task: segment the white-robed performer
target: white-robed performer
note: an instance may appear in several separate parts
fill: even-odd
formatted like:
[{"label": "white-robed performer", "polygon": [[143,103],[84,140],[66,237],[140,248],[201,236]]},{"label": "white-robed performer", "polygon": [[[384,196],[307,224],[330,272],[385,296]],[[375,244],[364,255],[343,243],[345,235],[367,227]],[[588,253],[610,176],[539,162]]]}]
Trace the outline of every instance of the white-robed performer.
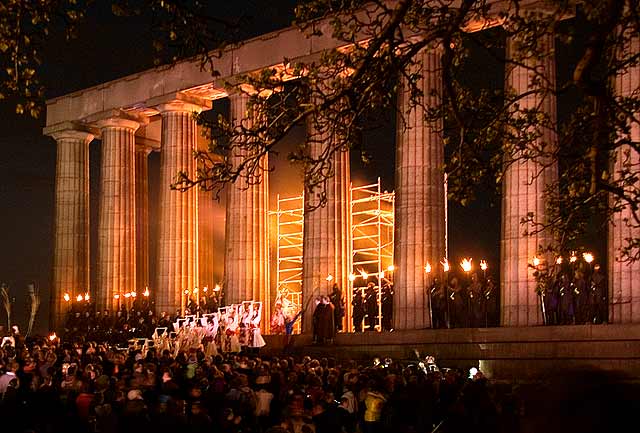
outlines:
[{"label": "white-robed performer", "polygon": [[215,340],[218,332],[219,324],[218,313],[212,313],[214,314],[207,315],[201,319],[204,323],[206,333],[205,336],[206,343],[205,348],[205,356],[210,357],[216,356],[218,352]]},{"label": "white-robed performer", "polygon": [[241,351],[241,347],[238,336],[239,320],[239,305],[232,305],[227,311],[227,315],[225,335],[225,352],[234,353],[238,353]]},{"label": "white-robed performer", "polygon": [[241,312],[239,320],[239,326],[238,335],[239,343],[241,347],[245,347],[249,345],[250,341],[250,330],[252,315],[251,307],[253,301],[243,301],[241,308]]},{"label": "white-robed performer", "polygon": [[250,320],[250,330],[249,347],[254,348],[260,348],[265,346],[266,344],[261,334],[260,324],[261,324],[262,302],[253,302],[251,306],[252,316]]}]

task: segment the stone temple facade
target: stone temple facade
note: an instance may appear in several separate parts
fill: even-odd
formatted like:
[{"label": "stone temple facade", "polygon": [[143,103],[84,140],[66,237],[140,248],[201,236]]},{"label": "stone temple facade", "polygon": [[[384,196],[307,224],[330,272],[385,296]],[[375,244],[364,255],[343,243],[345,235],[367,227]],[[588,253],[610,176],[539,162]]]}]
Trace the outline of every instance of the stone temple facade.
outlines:
[{"label": "stone temple facade", "polygon": [[[328,48],[339,47],[328,31],[305,39],[296,28],[288,28],[232,46],[211,60],[220,77],[214,78],[195,61],[190,60],[148,70],[47,101],[46,133],[57,145],[55,196],[55,243],[52,302],[53,325],[58,324],[65,310],[64,293],[74,297],[90,290],[99,308],[115,309],[115,295],[152,287],[158,311],[174,312],[181,307],[183,290],[213,284],[211,198],[195,190],[183,193],[168,189],[178,171],[195,172],[193,152],[198,146],[198,129],[192,113],[210,109],[223,98],[230,98],[232,122],[251,121],[244,96],[228,92],[223,83],[238,75],[281,66],[283,59],[305,60]],[[425,123],[421,109],[409,110],[405,87],[401,86],[396,146],[395,275],[395,329],[420,329],[430,326],[424,287],[424,265],[438,263],[445,254],[445,221],[443,171],[444,151],[442,137],[436,132],[441,126]],[[502,204],[501,266],[502,326],[528,326],[542,323],[533,278],[528,265],[543,237],[523,237],[520,221],[531,210],[544,219],[541,191],[557,177],[557,167],[546,165],[540,176],[532,176],[541,170],[534,162],[510,165],[505,175]],[[251,299],[270,304],[268,226],[269,183],[266,177],[263,183],[246,188],[228,187],[224,285],[228,303]],[[351,233],[348,194],[350,175],[348,153],[334,154],[335,176],[330,181],[327,205],[306,217],[304,230],[303,305],[328,274],[334,276],[339,286],[348,287]],[[610,298],[623,306],[610,306],[612,320],[619,323],[640,322],[639,264],[631,266],[616,261],[621,241],[629,236],[621,214],[609,229],[609,276]],[[90,288],[89,147],[94,138],[102,142],[97,250],[97,286]],[[147,159],[152,150],[161,153],[159,234],[155,251],[150,251]],[[438,48],[418,53],[426,105],[436,104],[442,81]],[[515,93],[525,93],[530,85],[526,69],[517,67],[506,71],[506,85]],[[616,89],[623,95],[638,89],[640,71],[637,67],[616,78]],[[545,101],[524,98],[524,104],[539,106],[554,120],[556,116],[556,97],[549,95]],[[553,82],[556,68],[552,56],[537,66]],[[149,256],[156,255],[157,275],[149,274]],[[468,24],[469,32],[487,28],[487,22]],[[542,43],[552,53],[555,45],[552,37]],[[540,138],[553,147],[555,136],[548,134]],[[637,42],[628,48],[638,50]]]}]

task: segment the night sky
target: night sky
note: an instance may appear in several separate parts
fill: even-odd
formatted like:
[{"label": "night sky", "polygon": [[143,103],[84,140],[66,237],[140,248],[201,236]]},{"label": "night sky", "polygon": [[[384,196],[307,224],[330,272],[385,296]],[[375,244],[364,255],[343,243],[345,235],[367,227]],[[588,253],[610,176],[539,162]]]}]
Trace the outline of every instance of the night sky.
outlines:
[{"label": "night sky", "polygon": [[[48,297],[52,276],[55,169],[55,142],[41,134],[45,117],[35,120],[13,114],[13,105],[0,104],[0,145],[3,151],[0,160],[0,214],[1,240],[0,281],[7,283],[16,300],[14,315],[23,330],[26,322],[26,284],[32,280],[41,291],[42,300],[36,331],[47,332]],[[43,65],[48,99],[153,67],[153,58],[148,17],[130,18],[113,17],[102,1],[91,10],[86,23],[81,26],[78,39],[66,43],[62,35],[54,34],[46,48]],[[497,276],[499,254],[500,204],[481,199],[465,208],[449,204],[449,257],[456,265],[463,256],[489,260],[490,272]],[[355,185],[374,182],[381,176],[384,189],[393,190],[395,114],[390,111],[382,123],[366,133],[363,139],[373,158],[370,166],[362,167],[356,155],[352,155],[352,180]],[[224,13],[234,16],[241,11],[253,17],[244,37],[250,37],[286,26],[290,20],[293,1],[237,0]],[[91,144],[91,243],[92,263],[95,263],[97,230],[100,147],[97,140]],[[283,166],[284,153],[270,158],[277,170],[271,175],[271,194],[292,194],[290,176],[296,176],[297,169]],[[503,82],[501,67],[485,65],[487,70],[478,77],[480,85],[501,86]],[[161,187],[159,180],[159,154],[150,156],[150,203]],[[568,52],[559,57],[558,70],[567,69],[575,61]],[[569,112],[572,105],[570,96],[558,101],[560,113]],[[291,144],[303,137],[304,128],[297,128],[287,140]],[[224,217],[222,204],[216,220],[218,231],[223,232]],[[153,237],[155,213],[151,210],[151,232]],[[220,102],[216,108],[224,111],[226,102]]]}]

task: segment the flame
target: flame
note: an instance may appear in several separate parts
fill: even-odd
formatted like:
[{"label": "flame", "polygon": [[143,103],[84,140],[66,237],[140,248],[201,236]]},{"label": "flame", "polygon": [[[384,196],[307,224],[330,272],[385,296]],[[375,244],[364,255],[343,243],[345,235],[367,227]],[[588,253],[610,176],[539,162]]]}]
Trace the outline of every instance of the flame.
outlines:
[{"label": "flame", "polygon": [[586,262],[590,264],[594,259],[594,257],[592,253],[586,252],[588,253],[583,253],[583,257]]},{"label": "flame", "polygon": [[79,295],[77,295],[76,299],[79,303],[80,302],[83,300],[83,297],[80,293]]},{"label": "flame", "polygon": [[442,264],[444,272],[449,272],[450,268],[450,265],[447,258],[444,258],[443,261],[439,262]]},{"label": "flame", "polygon": [[571,256],[570,257],[570,263],[573,263],[577,261],[577,256],[576,258],[575,252],[572,252]]},{"label": "flame", "polygon": [[486,271],[488,268],[488,264],[486,260],[481,260],[480,265],[481,270]]},{"label": "flame", "polygon": [[71,298],[70,297],[69,293],[65,293],[63,296],[64,301],[69,302]]},{"label": "flame", "polygon": [[193,291],[194,295],[195,294],[199,293],[199,290],[196,286]]},{"label": "flame", "polygon": [[136,291],[132,291],[131,293],[131,297],[135,298],[136,296],[137,298],[137,293]]},{"label": "flame", "polygon": [[131,293],[128,292],[124,294],[125,299],[126,298],[130,298],[131,297]]},{"label": "flame", "polygon": [[356,277],[356,275],[352,273],[350,273],[348,277],[351,282],[355,281]]},{"label": "flame", "polygon": [[395,270],[395,266],[393,264],[389,266],[388,266],[387,270],[390,272],[393,272]]},{"label": "flame", "polygon": [[424,268],[426,273],[428,274],[431,273],[432,269],[432,268],[429,262],[428,261]]},{"label": "flame", "polygon": [[54,341],[57,337],[56,333],[54,332],[50,334],[48,338],[49,338],[50,341]]},{"label": "flame", "polygon": [[533,260],[533,264],[536,268],[537,267],[539,266],[541,262],[539,258],[536,256],[534,256]]},{"label": "flame", "polygon": [[561,264],[563,263],[563,258],[560,256],[559,255],[556,259],[556,264],[560,265]]},{"label": "flame", "polygon": [[330,274],[326,277],[326,279],[328,282],[332,281],[334,277]]},{"label": "flame", "polygon": [[119,299],[120,298],[120,294],[115,293],[117,294],[114,295],[114,299]]},{"label": "flame", "polygon": [[363,279],[366,280],[368,278],[368,274],[363,270],[361,270],[359,271]]},{"label": "flame", "polygon": [[214,291],[218,292],[218,291],[222,290],[221,289],[220,285],[216,284],[214,288]]},{"label": "flame", "polygon": [[87,292],[84,296],[84,300],[87,301],[91,300],[90,299],[90,294]]},{"label": "flame", "polygon": [[472,267],[472,258],[468,258],[470,259],[463,258],[460,264],[460,265],[464,272],[468,272],[471,271]]},{"label": "flame", "polygon": [[148,288],[149,287],[146,287],[144,293],[143,291],[143,295],[144,297],[148,297],[150,296],[150,292]]}]

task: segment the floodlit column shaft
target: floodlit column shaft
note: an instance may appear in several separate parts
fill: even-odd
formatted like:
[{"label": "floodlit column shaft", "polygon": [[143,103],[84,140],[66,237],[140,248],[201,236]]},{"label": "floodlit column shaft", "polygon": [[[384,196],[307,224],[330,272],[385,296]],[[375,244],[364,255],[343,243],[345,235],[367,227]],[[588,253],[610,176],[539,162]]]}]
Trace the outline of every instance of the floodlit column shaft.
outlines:
[{"label": "floodlit column shaft", "polygon": [[65,293],[70,294],[70,299],[75,299],[76,294],[84,294],[89,289],[89,144],[94,136],[85,132],[69,130],[52,134],[57,143],[55,195],[54,255],[53,272],[53,284],[51,296],[51,324],[54,329],[62,325],[66,311],[71,305],[63,299]]},{"label": "floodlit column shaft", "polygon": [[442,80],[439,51],[424,50],[417,55],[417,60],[422,75],[417,84],[424,94],[423,106],[410,107],[408,84],[404,80],[399,96],[398,134],[396,148],[395,180],[396,184],[395,209],[394,260],[395,264],[394,279],[395,294],[393,307],[394,327],[398,329],[422,329],[430,326],[429,307],[425,289],[426,283],[425,265],[428,261],[433,267],[445,256],[444,162],[444,149],[442,137],[442,121],[428,122],[425,118],[425,109],[441,104]]},{"label": "floodlit column shaft", "polygon": [[[634,220],[631,209],[626,206],[620,211],[613,215],[609,228],[608,245],[609,309],[609,323],[640,323],[640,261],[629,263],[622,257],[621,248],[628,246],[628,239],[640,239],[640,230]],[[625,144],[616,150],[612,173],[614,177],[614,182],[621,179],[625,172],[637,172],[637,168],[640,163],[640,155],[629,146]],[[640,66],[636,65],[620,72],[615,79],[615,90],[616,96],[629,97],[640,92]],[[640,127],[636,121],[630,125],[628,137],[631,141],[636,143],[640,141]],[[640,52],[640,38],[634,36],[625,48],[627,55]],[[628,187],[630,191],[640,188],[637,181],[634,185]],[[636,112],[634,117],[638,119],[640,112]]]},{"label": "floodlit column shaft", "polygon": [[[306,211],[319,205],[318,191],[305,191],[305,207],[303,241],[302,307],[307,307],[302,317],[303,332],[308,333],[312,332],[312,316],[315,305],[311,299],[319,295],[330,295],[334,282],[341,288],[346,303],[349,284],[348,278],[350,271],[349,267],[351,260],[351,215],[350,192],[350,167],[348,151],[335,151],[331,157],[333,172],[326,182],[326,204],[311,211]],[[307,125],[308,133],[312,138],[309,151],[312,158],[318,158],[330,143],[333,130],[323,119],[310,119]],[[327,281],[328,275],[332,277],[331,281]]]},{"label": "floodlit column shaft", "polygon": [[118,302],[113,295],[133,291],[136,287],[136,240],[135,167],[135,132],[139,126],[138,122],[122,119],[109,119],[99,122],[102,140],[101,179],[98,232],[97,291],[95,295],[98,308],[102,309],[107,308],[113,310],[117,308]]},{"label": "floodlit column shaft", "polygon": [[[228,190],[226,214],[225,278],[226,304],[237,303],[247,300],[263,301],[263,317],[269,317],[268,312],[270,302],[269,295],[268,225],[269,186],[268,167],[268,156],[264,155],[259,163],[262,168],[259,179],[255,177],[250,178],[248,182],[246,177],[240,176],[235,184],[229,185]],[[236,125],[243,125],[248,128],[257,120],[258,113],[253,113],[247,106],[249,95],[236,93],[230,96],[231,104],[231,120]],[[235,167],[253,151],[249,148],[240,146],[234,148],[231,163]]]},{"label": "floodlit column shaft", "polygon": [[193,111],[200,111],[200,107],[182,102],[162,104],[159,108],[162,118],[161,151],[159,240],[158,249],[158,281],[156,285],[156,309],[160,312],[165,311],[172,314],[180,309],[184,290],[192,290],[198,283],[198,192],[194,187],[182,193],[169,187],[175,182],[178,172],[185,172],[192,176],[196,174],[196,161],[193,156],[196,145],[196,122],[193,116]]},{"label": "floodlit column shaft", "polygon": [[136,286],[139,292],[150,286],[149,275],[149,206],[148,159],[151,150],[150,146],[136,145],[136,182],[135,186],[136,194]]},{"label": "floodlit column shaft", "polygon": [[[517,152],[505,157],[505,171],[503,181],[501,243],[501,275],[502,279],[501,306],[501,321],[503,326],[528,326],[542,324],[543,318],[539,298],[535,292],[536,282],[529,264],[538,253],[539,246],[548,247],[553,241],[547,229],[534,235],[536,227],[529,224],[525,226],[520,222],[531,212],[536,223],[547,223],[547,217],[545,207],[545,190],[557,181],[557,163],[551,163],[543,158],[520,160],[514,160],[520,156]],[[545,83],[545,88],[551,89],[555,88],[555,62],[554,35],[546,35],[538,40],[545,54],[541,60],[523,60],[527,65],[540,71]],[[556,125],[556,97],[549,91],[542,91],[523,96],[518,103],[521,109],[535,109],[547,116],[551,125]],[[509,65],[506,72],[506,83],[507,91],[519,95],[542,88],[532,87],[532,73],[528,68]],[[537,132],[539,136],[529,146],[550,151],[557,145],[557,137],[553,128],[540,127]],[[516,54],[516,42],[509,38],[507,45],[507,55],[512,59]]]}]

